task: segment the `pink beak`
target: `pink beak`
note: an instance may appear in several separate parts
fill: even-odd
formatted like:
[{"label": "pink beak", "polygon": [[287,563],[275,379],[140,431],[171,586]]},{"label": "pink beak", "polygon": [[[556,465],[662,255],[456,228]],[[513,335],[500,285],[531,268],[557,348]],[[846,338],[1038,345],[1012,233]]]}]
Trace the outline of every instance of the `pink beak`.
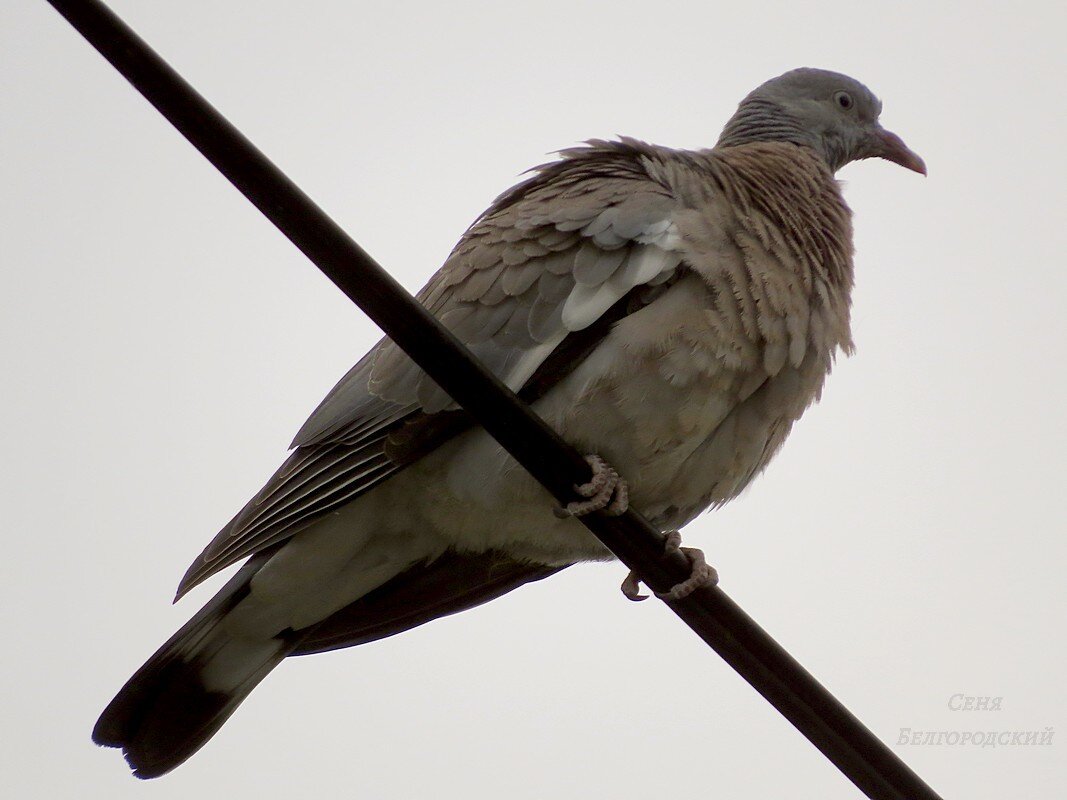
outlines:
[{"label": "pink beak", "polygon": [[923,175],[928,173],[923,159],[905,145],[902,139],[895,134],[879,127],[872,138],[871,156],[883,158]]}]

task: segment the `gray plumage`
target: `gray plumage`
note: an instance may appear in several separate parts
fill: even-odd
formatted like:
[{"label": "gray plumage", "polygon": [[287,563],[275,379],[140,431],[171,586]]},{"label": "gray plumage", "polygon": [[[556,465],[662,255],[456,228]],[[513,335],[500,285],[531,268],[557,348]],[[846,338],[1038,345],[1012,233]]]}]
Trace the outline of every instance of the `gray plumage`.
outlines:
[{"label": "gray plumage", "polygon": [[[863,85],[836,73],[804,68],[767,82],[745,98],[713,150],[679,151],[627,139],[573,148],[503,195],[470,227],[418,299],[576,447],[603,455],[629,482],[631,503],[663,529],[681,527],[703,510],[733,498],[765,467],[805,408],[817,399],[837,352],[850,352],[849,307],[853,276],[850,214],[832,172],[852,160],[879,156],[924,173],[923,162],[877,123],[882,105]],[[235,579],[136,674],[103,714],[93,735],[102,744],[121,747],[138,775],[149,778],[173,768],[201,746],[265,674],[287,655],[359,644],[477,604],[578,561],[611,557],[577,521],[556,519],[551,498],[391,342],[384,339],[341,380],[297,434],[291,457],[194,562],[179,586],[179,596],[215,572],[251,558]]]}]

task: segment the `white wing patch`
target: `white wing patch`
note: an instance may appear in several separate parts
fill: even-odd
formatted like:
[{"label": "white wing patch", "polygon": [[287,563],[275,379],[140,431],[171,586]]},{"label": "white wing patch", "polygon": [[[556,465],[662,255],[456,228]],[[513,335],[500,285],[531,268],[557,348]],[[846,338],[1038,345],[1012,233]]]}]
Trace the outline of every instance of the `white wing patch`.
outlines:
[{"label": "white wing patch", "polygon": [[[635,287],[667,281],[681,263],[679,235],[662,196],[632,197],[608,208],[571,210],[565,219],[527,219],[466,250],[457,250],[427,288],[430,309],[493,372],[515,392],[523,386],[568,334],[588,327]],[[374,395],[404,407],[413,402],[429,414],[457,407],[448,395],[389,341],[375,361],[368,387]]]},{"label": "white wing patch", "polygon": [[616,271],[609,279],[598,285],[576,284],[563,305],[561,321],[563,328],[568,332],[581,330],[594,322],[608,309],[635,287],[649,283],[658,278],[665,281],[680,263],[680,258],[677,254],[654,245],[637,244],[631,247],[622,268]]}]

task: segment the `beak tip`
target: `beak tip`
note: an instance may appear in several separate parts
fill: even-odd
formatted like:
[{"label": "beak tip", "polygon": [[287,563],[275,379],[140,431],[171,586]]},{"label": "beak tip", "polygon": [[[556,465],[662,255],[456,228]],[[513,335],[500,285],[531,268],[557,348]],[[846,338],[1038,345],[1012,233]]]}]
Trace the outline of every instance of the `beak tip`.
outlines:
[{"label": "beak tip", "polygon": [[926,164],[920,156],[908,148],[900,137],[893,133],[883,129],[878,132],[878,150],[877,155],[924,176],[928,175]]}]

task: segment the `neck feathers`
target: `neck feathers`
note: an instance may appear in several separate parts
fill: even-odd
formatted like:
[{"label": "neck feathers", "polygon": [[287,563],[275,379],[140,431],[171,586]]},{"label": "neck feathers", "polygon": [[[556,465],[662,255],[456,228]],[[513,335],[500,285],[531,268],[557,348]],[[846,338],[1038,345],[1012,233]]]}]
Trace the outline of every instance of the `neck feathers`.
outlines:
[{"label": "neck feathers", "polygon": [[712,157],[710,165],[729,208],[735,209],[739,224],[780,264],[791,268],[816,309],[824,309],[819,318],[828,321],[828,340],[848,353],[853,349],[849,327],[850,294],[853,284],[852,237],[851,214],[827,165],[817,154],[806,148],[776,143],[764,143],[708,152]]},{"label": "neck feathers", "polygon": [[716,147],[728,147],[759,142],[787,142],[799,145],[812,146],[811,135],[803,130],[798,120],[788,113],[778,104],[767,98],[747,98],[739,107],[722,132]]},{"label": "neck feathers", "polygon": [[758,211],[752,218],[765,220],[775,230],[784,232],[789,246],[798,260],[805,262],[816,276],[821,274],[829,284],[849,290],[852,284],[852,237],[851,214],[828,167],[817,154],[807,149],[767,143],[718,152],[718,181],[732,206]]}]

